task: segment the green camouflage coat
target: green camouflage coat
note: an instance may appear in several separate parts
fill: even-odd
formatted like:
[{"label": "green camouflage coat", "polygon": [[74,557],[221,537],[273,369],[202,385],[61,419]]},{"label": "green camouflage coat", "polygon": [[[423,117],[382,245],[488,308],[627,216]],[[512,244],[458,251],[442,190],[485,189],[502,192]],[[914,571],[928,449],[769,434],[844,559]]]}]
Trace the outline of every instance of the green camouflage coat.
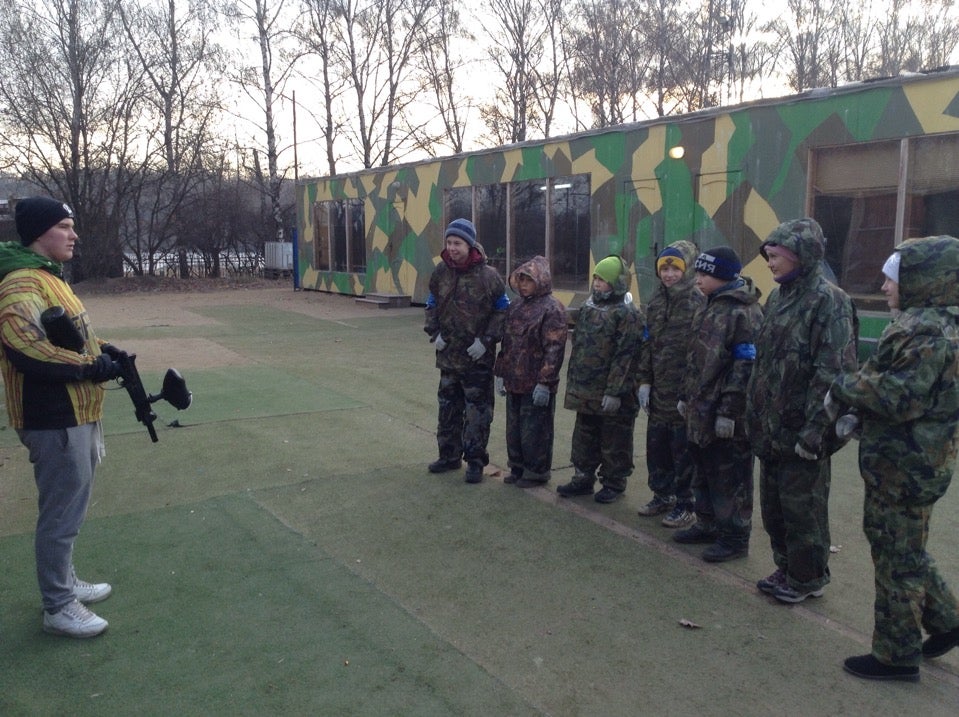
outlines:
[{"label": "green camouflage coat", "polygon": [[748,277],[741,277],[709,296],[706,303],[695,315],[691,329],[692,339],[687,357],[687,370],[682,395],[686,405],[687,440],[700,446],[706,446],[715,439],[714,426],[717,415],[735,420],[735,439],[743,439],[745,434],[743,424],[746,390],[755,356],[754,342],[762,321],[762,310],[758,302],[760,294]]},{"label": "green camouflage coat", "polygon": [[651,385],[650,412],[668,423],[682,425],[683,419],[676,410],[686,372],[687,355],[692,335],[691,328],[695,314],[706,302],[706,298],[696,286],[694,264],[699,252],[692,242],[681,240],[668,245],[682,252],[687,271],[680,281],[669,287],[659,284],[646,307],[646,338],[641,347],[636,386],[647,384]]},{"label": "green camouflage coat", "polygon": [[[449,259],[445,248],[441,255],[442,260],[435,268],[429,280],[430,293],[426,302],[424,331],[434,340],[440,334],[448,345],[444,350],[436,352],[436,367],[442,370],[460,372],[476,367],[484,367],[491,370],[495,359],[495,345],[502,340],[506,310],[509,304],[504,280],[494,268],[486,264],[486,255],[478,244],[470,253],[470,261],[465,268],[456,268]],[[474,361],[466,351],[478,336],[488,350],[478,361]]]},{"label": "green camouflage coat", "polygon": [[638,405],[635,395],[635,375],[644,322],[642,313],[627,294],[627,273],[624,265],[609,297],[604,299],[592,294],[579,309],[574,329],[564,404],[565,408],[581,413],[606,416],[600,407],[604,394],[621,398],[619,412],[608,415],[635,416],[638,412]]},{"label": "green camouflage coat", "polygon": [[859,371],[842,375],[832,386],[833,397],[859,414],[863,423],[859,452],[860,469],[865,483],[903,505],[927,505],[936,501],[948,488],[956,464],[959,412],[959,239],[937,236],[907,241],[898,247],[901,257],[899,278],[900,312],[881,334],[876,350]]},{"label": "green camouflage coat", "polygon": [[781,224],[759,248],[763,256],[767,245],[778,245],[799,256],[800,276],[774,288],[765,304],[763,324],[756,342],[757,355],[748,388],[747,431],[754,452],[760,459],[771,460],[795,457],[794,448],[798,441],[809,451],[823,457],[839,446],[834,439],[833,425],[823,408],[823,400],[834,379],[840,374],[857,369],[857,318],[849,295],[823,277],[822,266],[825,244],[820,227],[804,219]]},{"label": "green camouflage coat", "polygon": [[511,302],[506,314],[504,335],[500,352],[494,367],[494,375],[503,376],[505,389],[511,393],[530,394],[537,384],[543,384],[555,393],[565,355],[568,329],[565,307],[552,294],[551,274],[547,260],[541,256],[536,256],[515,269],[510,276],[510,286],[518,293],[516,281],[519,274],[525,274],[534,280],[536,287],[532,295],[526,298],[519,296]]}]

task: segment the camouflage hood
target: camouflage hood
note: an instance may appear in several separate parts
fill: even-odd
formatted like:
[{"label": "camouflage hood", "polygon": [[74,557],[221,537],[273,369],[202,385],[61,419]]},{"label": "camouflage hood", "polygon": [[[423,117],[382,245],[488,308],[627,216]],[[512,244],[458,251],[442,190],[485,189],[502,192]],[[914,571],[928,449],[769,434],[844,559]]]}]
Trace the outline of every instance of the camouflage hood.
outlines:
[{"label": "camouflage hood", "polygon": [[552,289],[551,275],[548,262],[545,257],[537,255],[531,259],[514,269],[509,278],[509,286],[515,292],[519,294],[517,280],[520,274],[524,274],[532,278],[536,286],[532,296],[541,296],[551,293]]},{"label": "camouflage hood", "polygon": [[909,308],[959,306],[959,239],[945,235],[906,240],[897,249],[901,257],[899,273],[899,297],[901,310]]},{"label": "camouflage hood", "polygon": [[805,276],[820,267],[825,253],[825,240],[821,226],[812,218],[803,218],[782,223],[770,233],[766,240],[761,245],[759,250],[764,259],[768,259],[766,248],[771,245],[781,246],[796,255],[799,259],[800,273]]}]

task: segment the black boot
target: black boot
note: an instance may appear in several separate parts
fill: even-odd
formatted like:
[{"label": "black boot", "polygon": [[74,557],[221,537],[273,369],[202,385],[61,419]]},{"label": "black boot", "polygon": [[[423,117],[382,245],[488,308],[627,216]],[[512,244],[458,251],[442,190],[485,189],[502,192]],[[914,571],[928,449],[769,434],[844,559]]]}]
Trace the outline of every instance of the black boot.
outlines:
[{"label": "black boot", "polygon": [[858,677],[871,680],[892,680],[914,682],[918,682],[920,678],[918,666],[902,666],[888,665],[881,662],[871,654],[847,658],[844,662],[844,670]]}]

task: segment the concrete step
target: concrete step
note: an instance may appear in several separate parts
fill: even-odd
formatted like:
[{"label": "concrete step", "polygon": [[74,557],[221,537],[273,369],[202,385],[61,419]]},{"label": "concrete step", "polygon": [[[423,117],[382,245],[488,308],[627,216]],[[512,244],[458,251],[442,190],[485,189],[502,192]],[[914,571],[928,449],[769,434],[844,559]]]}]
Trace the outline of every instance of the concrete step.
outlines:
[{"label": "concrete step", "polygon": [[362,297],[358,297],[354,300],[359,303],[371,304],[383,309],[394,308],[408,308],[411,304],[411,298],[409,295],[395,294],[369,293]]}]

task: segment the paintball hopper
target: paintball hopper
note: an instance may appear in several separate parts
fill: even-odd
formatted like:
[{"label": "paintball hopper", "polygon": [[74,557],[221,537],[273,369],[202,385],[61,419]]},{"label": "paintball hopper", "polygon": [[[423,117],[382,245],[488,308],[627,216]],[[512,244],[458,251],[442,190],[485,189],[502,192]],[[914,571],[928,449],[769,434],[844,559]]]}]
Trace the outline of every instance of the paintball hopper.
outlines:
[{"label": "paintball hopper", "polygon": [[160,394],[155,395],[151,394],[147,399],[152,403],[162,399],[166,401],[178,410],[185,410],[190,407],[192,400],[192,394],[187,388],[185,380],[177,369],[173,368],[168,368],[165,374]]}]

